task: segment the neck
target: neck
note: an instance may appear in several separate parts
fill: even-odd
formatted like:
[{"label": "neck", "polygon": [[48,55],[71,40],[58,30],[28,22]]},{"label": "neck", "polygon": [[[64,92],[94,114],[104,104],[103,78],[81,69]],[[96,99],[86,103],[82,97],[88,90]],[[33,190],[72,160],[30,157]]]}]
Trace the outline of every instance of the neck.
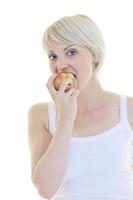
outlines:
[{"label": "neck", "polygon": [[77,105],[78,113],[86,113],[94,111],[106,104],[108,103],[109,99],[108,97],[107,99],[107,92],[101,87],[100,83],[96,74],[94,73],[92,77],[89,81],[87,85],[82,89],[78,97],[77,101]]}]

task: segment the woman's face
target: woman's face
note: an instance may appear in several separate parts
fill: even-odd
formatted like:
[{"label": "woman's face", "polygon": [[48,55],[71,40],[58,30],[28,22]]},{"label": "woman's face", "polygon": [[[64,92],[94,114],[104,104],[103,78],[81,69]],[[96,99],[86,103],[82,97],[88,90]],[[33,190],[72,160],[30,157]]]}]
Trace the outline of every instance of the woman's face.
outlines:
[{"label": "woman's face", "polygon": [[95,63],[95,59],[93,55],[89,49],[87,47],[79,45],[74,44],[72,45],[65,44],[54,42],[51,43],[51,47],[52,48],[48,49],[48,54],[50,69],[52,73],[67,72],[71,72],[75,74],[76,76],[77,84],[77,88],[82,88],[86,86],[92,75],[94,69]]}]

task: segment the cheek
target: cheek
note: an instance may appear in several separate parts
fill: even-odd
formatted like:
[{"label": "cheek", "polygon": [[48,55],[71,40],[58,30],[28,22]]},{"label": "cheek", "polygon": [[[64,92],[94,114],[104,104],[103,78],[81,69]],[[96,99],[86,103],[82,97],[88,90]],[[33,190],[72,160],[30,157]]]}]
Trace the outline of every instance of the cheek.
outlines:
[{"label": "cheek", "polygon": [[82,79],[83,79],[88,82],[91,78],[93,73],[93,67],[89,62],[85,67],[82,73]]},{"label": "cheek", "polygon": [[88,66],[85,67],[81,69],[83,70],[79,70],[78,73],[77,80],[80,86],[80,84],[86,85],[91,78],[93,73],[92,68]]},{"label": "cheek", "polygon": [[87,77],[89,73],[91,76],[93,68],[92,62],[87,59],[82,60],[84,59],[81,60],[77,63],[75,63],[76,68],[75,66],[75,68],[76,70],[79,75],[79,78],[81,75],[83,79],[83,76],[85,78],[87,74]]},{"label": "cheek", "polygon": [[54,73],[56,69],[55,69],[54,65],[50,64],[49,65],[50,70],[53,74]]}]

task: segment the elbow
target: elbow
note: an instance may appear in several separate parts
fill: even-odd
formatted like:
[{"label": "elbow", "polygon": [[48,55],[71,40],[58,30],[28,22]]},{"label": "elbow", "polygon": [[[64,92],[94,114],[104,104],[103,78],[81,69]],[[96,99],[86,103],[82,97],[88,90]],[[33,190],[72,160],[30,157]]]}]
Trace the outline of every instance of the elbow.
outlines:
[{"label": "elbow", "polygon": [[39,186],[38,184],[37,188],[38,194],[43,198],[47,200],[51,200],[55,193],[55,192],[50,191],[43,186]]},{"label": "elbow", "polygon": [[47,192],[43,190],[45,189],[42,189],[38,188],[38,194],[43,198],[47,200],[52,200],[50,199],[54,196],[52,195],[47,191]]},{"label": "elbow", "polygon": [[53,197],[54,193],[51,193],[51,191],[49,191],[47,187],[43,186],[45,185],[39,181],[39,182],[32,179],[32,181],[37,190],[38,194],[43,198],[49,200]]}]

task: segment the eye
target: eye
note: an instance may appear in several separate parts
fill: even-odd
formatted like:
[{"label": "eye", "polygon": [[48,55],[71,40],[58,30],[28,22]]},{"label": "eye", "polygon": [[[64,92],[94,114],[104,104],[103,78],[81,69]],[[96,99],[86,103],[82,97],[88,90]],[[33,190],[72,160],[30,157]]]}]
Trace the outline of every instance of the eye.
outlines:
[{"label": "eye", "polygon": [[53,61],[54,60],[58,57],[57,56],[53,54],[50,54],[48,57],[49,59]]},{"label": "eye", "polygon": [[67,53],[66,54],[70,56],[76,55],[77,53],[78,52],[74,49],[67,51]]}]

